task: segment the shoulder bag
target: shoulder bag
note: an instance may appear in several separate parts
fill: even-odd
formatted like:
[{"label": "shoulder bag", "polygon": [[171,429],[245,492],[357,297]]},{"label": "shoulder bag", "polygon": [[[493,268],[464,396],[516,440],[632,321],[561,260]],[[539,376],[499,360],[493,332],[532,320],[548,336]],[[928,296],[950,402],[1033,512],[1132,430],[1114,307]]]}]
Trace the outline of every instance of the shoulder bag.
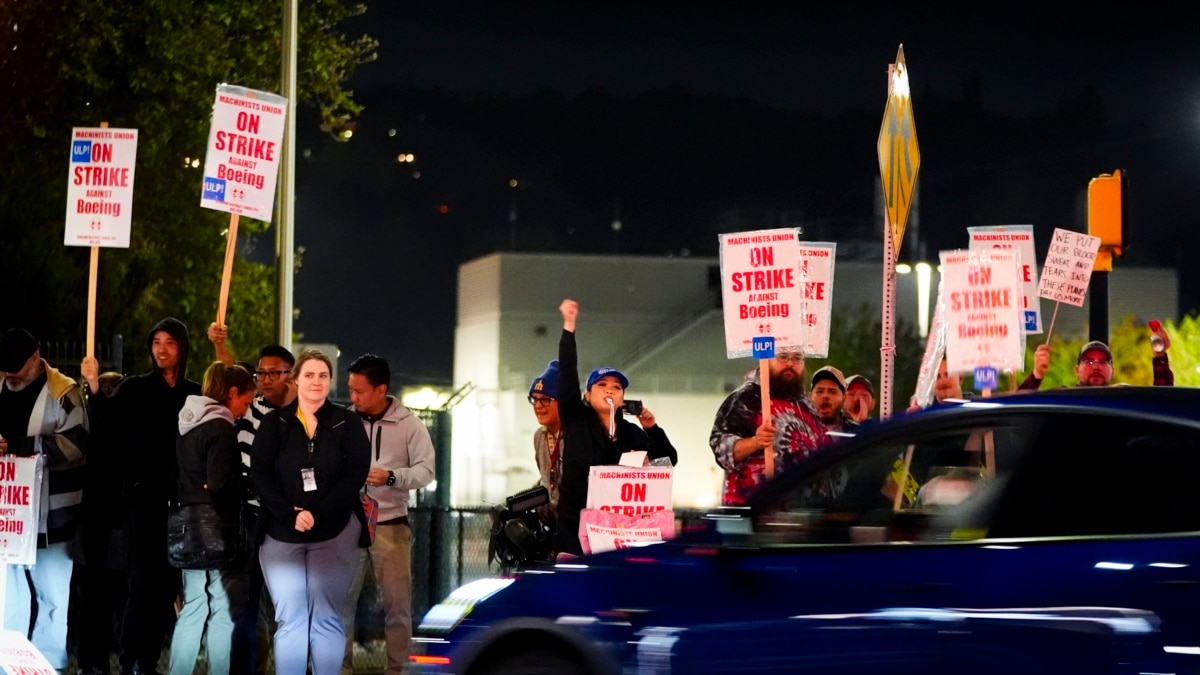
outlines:
[{"label": "shoulder bag", "polygon": [[171,508],[168,515],[168,558],[172,566],[181,569],[228,569],[239,565],[244,559],[248,549],[246,533],[240,514],[231,521],[223,517],[212,504],[191,504]]}]

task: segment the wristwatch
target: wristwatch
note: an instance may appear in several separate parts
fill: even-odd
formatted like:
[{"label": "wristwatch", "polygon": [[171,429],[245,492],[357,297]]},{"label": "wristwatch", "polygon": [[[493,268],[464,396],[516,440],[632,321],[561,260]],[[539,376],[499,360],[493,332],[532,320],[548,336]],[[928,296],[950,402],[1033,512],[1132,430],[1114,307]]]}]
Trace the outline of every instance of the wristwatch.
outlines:
[{"label": "wristwatch", "polygon": [[386,483],[387,486],[394,486],[396,482],[396,477],[393,471],[388,470],[388,477]]}]

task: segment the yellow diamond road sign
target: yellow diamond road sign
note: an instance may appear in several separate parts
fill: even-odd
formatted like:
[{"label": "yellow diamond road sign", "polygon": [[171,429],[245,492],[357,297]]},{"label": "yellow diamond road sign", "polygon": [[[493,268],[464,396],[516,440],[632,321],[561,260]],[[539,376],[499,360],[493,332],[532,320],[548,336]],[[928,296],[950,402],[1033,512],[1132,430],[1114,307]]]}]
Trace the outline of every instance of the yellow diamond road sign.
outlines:
[{"label": "yellow diamond road sign", "polygon": [[907,69],[901,44],[891,72],[888,100],[878,141],[878,156],[881,174],[887,222],[892,234],[893,256],[898,256],[918,174],[920,159],[912,107]]}]

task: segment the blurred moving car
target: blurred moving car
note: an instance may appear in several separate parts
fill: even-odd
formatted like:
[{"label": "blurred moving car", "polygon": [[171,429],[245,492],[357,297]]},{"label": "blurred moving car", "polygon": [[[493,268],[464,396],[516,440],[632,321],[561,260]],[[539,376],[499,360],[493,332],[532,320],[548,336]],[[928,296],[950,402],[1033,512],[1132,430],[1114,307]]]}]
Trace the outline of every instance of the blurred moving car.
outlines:
[{"label": "blurred moving car", "polygon": [[683,524],[683,534],[673,541],[581,558],[566,564],[466,584],[429,612],[420,625],[414,673],[722,673],[726,672],[905,673],[1185,673],[1200,668],[1200,389],[1118,387],[1062,390],[962,402],[888,420],[836,445],[764,486],[747,509],[719,509]]}]

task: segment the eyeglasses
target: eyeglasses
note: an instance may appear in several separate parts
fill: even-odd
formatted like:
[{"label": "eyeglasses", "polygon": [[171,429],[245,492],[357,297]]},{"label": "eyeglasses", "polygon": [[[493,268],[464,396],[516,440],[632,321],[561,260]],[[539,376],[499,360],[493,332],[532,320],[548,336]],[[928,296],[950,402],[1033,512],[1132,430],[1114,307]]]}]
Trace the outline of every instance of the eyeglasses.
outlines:
[{"label": "eyeglasses", "polygon": [[286,370],[259,370],[255,373],[257,378],[266,380],[278,378],[290,373],[292,371]]},{"label": "eyeglasses", "polygon": [[530,404],[536,407],[547,407],[557,399],[546,397],[537,397],[530,395],[527,400]]},{"label": "eyeglasses", "polygon": [[1111,366],[1112,362],[1111,359],[1083,359],[1080,363],[1089,367],[1107,366]]},{"label": "eyeglasses", "polygon": [[784,353],[782,354],[777,354],[774,358],[779,361],[783,362],[798,363],[804,363],[804,356],[800,353]]}]

